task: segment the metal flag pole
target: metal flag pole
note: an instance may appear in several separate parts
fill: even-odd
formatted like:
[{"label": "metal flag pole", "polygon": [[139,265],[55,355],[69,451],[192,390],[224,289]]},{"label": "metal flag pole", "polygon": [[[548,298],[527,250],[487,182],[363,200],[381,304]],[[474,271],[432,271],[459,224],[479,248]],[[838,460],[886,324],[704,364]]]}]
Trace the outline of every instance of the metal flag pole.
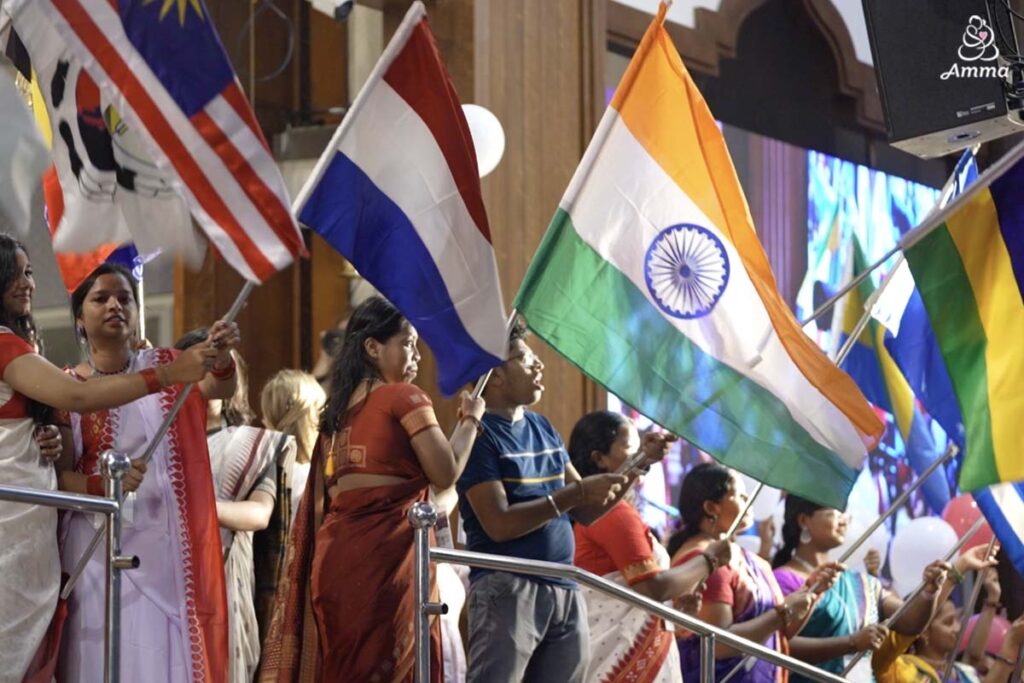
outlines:
[{"label": "metal flag pole", "polygon": [[[976,572],[974,585],[972,591],[969,601],[965,602],[963,612],[956,639],[955,644],[946,661],[942,681],[948,681],[954,666],[957,652],[963,640],[969,619],[980,595],[982,585],[981,576],[981,572]],[[992,554],[996,541],[994,536],[988,543],[985,557],[987,558]]]},{"label": "metal flag pole", "polygon": [[764,482],[759,481],[754,490],[748,498],[744,506],[738,515],[733,521],[725,535],[725,539],[730,539],[736,532],[740,524],[752,507],[757,497],[765,486]]},{"label": "metal flag pole", "polygon": [[[883,256],[842,286],[835,294],[830,297],[811,313],[811,315],[798,323],[802,327],[819,318],[847,294],[862,283],[874,271],[899,252],[903,250],[905,246],[901,242],[886,252]],[[960,170],[958,166],[947,180],[941,190],[939,201],[928,213],[922,223],[926,222],[945,208],[951,199],[958,180],[958,175]],[[972,147],[972,154],[976,155],[980,146],[976,145]]]},{"label": "metal flag pole", "polygon": [[[841,563],[846,562],[861,545],[868,540],[871,535],[882,523],[902,506],[913,492],[917,490],[927,479],[934,472],[958,452],[958,447],[951,443],[943,455],[938,458],[897,497],[886,511],[870,525],[854,543],[846,549],[837,561]],[[745,656],[719,683],[726,683],[747,664],[750,658]],[[819,588],[819,583],[817,582],[807,590],[812,593]]]},{"label": "metal flag pole", "polygon": [[[914,590],[906,596],[898,609],[889,617],[880,624],[887,627],[894,623],[906,610],[914,599],[924,590],[926,583],[922,580]],[[983,518],[978,518],[941,560],[949,562],[966,543],[981,527],[984,522]],[[869,651],[865,650],[857,653],[846,666],[842,673],[843,677],[847,675],[853,668]]]},{"label": "metal flag pole", "polygon": [[[193,389],[194,384],[185,384],[157,431],[140,458],[146,464],[150,461],[157,447],[162,440]],[[96,533],[71,574],[61,593],[62,600],[68,598],[89,561],[104,537],[104,531],[102,527]],[[255,287],[255,283],[247,281],[240,292],[223,320],[229,324],[233,322],[247,299]],[[123,503],[124,496],[120,499]]]}]

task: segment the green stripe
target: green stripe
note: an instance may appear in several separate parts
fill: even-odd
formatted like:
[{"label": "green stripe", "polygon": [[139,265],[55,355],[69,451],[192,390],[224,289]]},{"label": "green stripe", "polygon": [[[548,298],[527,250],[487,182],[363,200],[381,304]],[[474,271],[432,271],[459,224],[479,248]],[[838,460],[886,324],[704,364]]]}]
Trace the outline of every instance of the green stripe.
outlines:
[{"label": "green stripe", "polygon": [[594,380],[651,419],[683,437],[720,461],[771,485],[831,507],[843,509],[858,472],[820,444],[795,421],[784,404],[764,388],[704,352],[668,322],[627,277],[580,239],[567,213],[559,209],[530,267],[515,302],[534,332]]},{"label": "green stripe", "polygon": [[960,471],[959,483],[961,490],[972,491],[1000,480],[995,464],[985,355],[987,340],[971,285],[958,251],[946,225],[934,230],[906,252],[906,257],[929,317],[958,401],[966,433],[966,447]]}]

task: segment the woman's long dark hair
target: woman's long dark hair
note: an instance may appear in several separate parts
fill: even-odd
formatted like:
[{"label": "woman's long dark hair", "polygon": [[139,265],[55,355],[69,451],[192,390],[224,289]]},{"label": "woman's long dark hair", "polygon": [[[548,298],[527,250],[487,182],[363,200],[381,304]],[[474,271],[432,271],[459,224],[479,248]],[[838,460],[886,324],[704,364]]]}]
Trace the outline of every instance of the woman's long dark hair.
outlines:
[{"label": "woman's long dark hair", "polygon": [[74,323],[76,327],[76,336],[81,340],[85,340],[85,330],[78,327],[78,320],[81,316],[85,300],[98,278],[103,275],[113,274],[122,276],[127,282],[132,293],[133,299],[137,309],[137,315],[142,316],[143,312],[138,309],[138,288],[137,283],[128,269],[121,265],[109,263],[103,263],[94,270],[74,291],[71,296],[71,304]]},{"label": "woman's long dark hair", "polygon": [[773,557],[772,566],[776,568],[783,566],[791,560],[795,551],[799,545],[802,531],[798,519],[800,515],[811,515],[824,507],[795,495],[787,494],[785,504],[784,523],[782,529],[782,536],[783,544]]},{"label": "woman's long dark hair", "polygon": [[701,523],[707,515],[704,508],[705,502],[710,501],[716,502],[722,500],[728,492],[729,485],[733,478],[732,472],[719,463],[698,463],[684,478],[680,491],[678,503],[682,524],[682,528],[673,534],[668,543],[667,550],[672,557],[687,540],[699,533]]},{"label": "woman's long dark hair", "polygon": [[[20,276],[16,254],[20,251],[28,258],[27,249],[18,241],[6,234],[0,233],[0,295],[4,294],[15,280]],[[25,315],[13,315],[0,304],[0,325],[7,327],[20,338],[38,350],[40,341],[34,320],[30,312]],[[52,422],[53,411],[51,407],[29,398],[28,407],[29,414],[37,424],[48,424]]]},{"label": "woman's long dark hair", "polygon": [[333,360],[329,396],[321,421],[320,430],[327,435],[333,434],[340,429],[352,396],[362,381],[368,378],[382,380],[378,369],[366,353],[365,343],[369,338],[383,343],[400,333],[407,322],[403,315],[390,303],[382,297],[375,296],[368,299],[354,309],[345,332],[345,336],[337,355]]},{"label": "woman's long dark hair", "polygon": [[584,416],[575,424],[569,440],[568,451],[573,465],[579,474],[584,477],[602,473],[592,457],[594,451],[607,454],[615,441],[622,426],[628,424],[625,418],[620,414],[608,411],[594,411]]}]

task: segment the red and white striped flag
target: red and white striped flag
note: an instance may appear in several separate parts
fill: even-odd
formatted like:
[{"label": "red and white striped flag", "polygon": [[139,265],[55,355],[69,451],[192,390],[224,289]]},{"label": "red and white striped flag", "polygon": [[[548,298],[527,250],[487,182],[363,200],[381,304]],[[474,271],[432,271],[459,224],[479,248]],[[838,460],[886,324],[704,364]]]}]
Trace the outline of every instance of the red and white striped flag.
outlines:
[{"label": "red and white striped flag", "polygon": [[291,214],[284,183],[226,55],[202,0],[35,0],[7,0],[5,9],[18,25],[21,14],[51,23],[121,117],[135,126],[157,165],[169,172],[198,223],[225,259],[246,279],[261,282],[290,264],[304,249],[302,238]]}]

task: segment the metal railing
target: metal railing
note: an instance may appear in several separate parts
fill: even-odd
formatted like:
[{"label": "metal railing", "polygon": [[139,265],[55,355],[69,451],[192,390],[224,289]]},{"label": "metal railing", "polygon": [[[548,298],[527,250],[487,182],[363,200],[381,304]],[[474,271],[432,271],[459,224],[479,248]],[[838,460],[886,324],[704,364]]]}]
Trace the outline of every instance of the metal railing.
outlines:
[{"label": "metal railing", "polygon": [[105,478],[105,497],[77,494],[15,486],[0,486],[0,500],[91,513],[103,514],[107,542],[105,606],[104,661],[104,683],[120,683],[120,634],[121,570],[139,567],[138,557],[121,556],[121,515],[122,479],[132,466],[127,454],[118,451],[106,450],[100,456],[101,470]]},{"label": "metal railing", "polygon": [[430,602],[429,566],[431,561],[462,565],[528,575],[568,579],[587,586],[686,629],[700,637],[701,683],[713,683],[715,674],[715,651],[716,643],[769,662],[817,681],[843,683],[843,678],[696,619],[625,587],[574,566],[548,562],[524,560],[503,556],[430,547],[428,530],[436,524],[437,512],[433,505],[420,502],[410,508],[409,519],[415,530],[415,595],[417,610],[415,629],[416,659],[414,680],[418,683],[426,683],[430,680],[429,617],[447,612],[446,605]]}]

